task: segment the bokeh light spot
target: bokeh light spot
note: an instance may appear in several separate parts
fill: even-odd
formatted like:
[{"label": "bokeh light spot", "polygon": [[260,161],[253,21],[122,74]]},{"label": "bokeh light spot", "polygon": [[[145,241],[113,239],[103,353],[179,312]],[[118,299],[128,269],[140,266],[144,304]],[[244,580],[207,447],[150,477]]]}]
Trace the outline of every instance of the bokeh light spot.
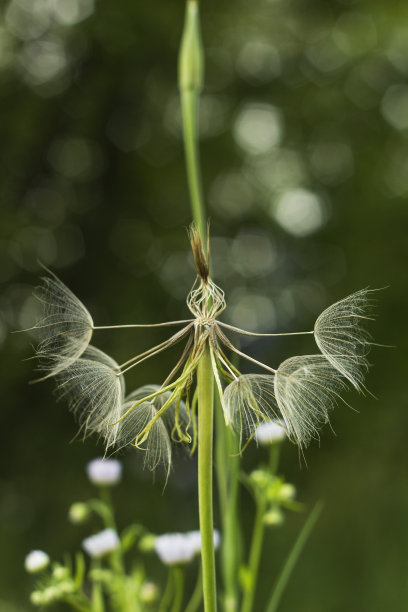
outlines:
[{"label": "bokeh light spot", "polygon": [[388,123],[397,130],[404,130],[408,128],[408,85],[402,84],[399,84],[390,86],[387,90],[381,101],[381,113]]},{"label": "bokeh light spot", "polygon": [[87,180],[97,177],[102,169],[103,163],[102,154],[97,143],[82,138],[74,137],[67,137],[55,141],[52,145],[49,152],[48,159],[55,170],[68,179]]},{"label": "bokeh light spot", "polygon": [[45,39],[27,42],[24,47],[20,56],[20,62],[24,72],[24,77],[27,82],[32,85],[40,85],[61,75],[67,68],[68,62],[64,46],[60,40],[56,39]]},{"label": "bokeh light spot", "polygon": [[271,105],[261,104],[248,104],[239,111],[233,127],[233,133],[235,140],[241,149],[246,153],[252,155],[257,155],[269,153],[274,148],[280,144],[282,137],[283,127],[281,114],[278,108]]},{"label": "bokeh light spot", "polygon": [[254,192],[252,186],[243,172],[230,171],[219,175],[212,184],[209,196],[210,204],[217,212],[222,214],[227,218],[239,218],[250,211],[254,198]]},{"label": "bokeh light spot", "polygon": [[311,147],[310,164],[313,173],[323,184],[333,185],[341,183],[353,175],[353,158],[351,149],[346,143],[342,142],[329,141],[327,142],[321,142],[316,144]]},{"label": "bokeh light spot", "polygon": [[230,296],[228,302],[229,309],[227,313],[229,319],[233,325],[251,331],[258,331],[273,330],[276,325],[276,315],[274,305],[272,299],[265,295],[249,291],[243,287],[238,287]]},{"label": "bokeh light spot", "polygon": [[321,199],[314,193],[305,189],[299,188],[284,193],[273,207],[272,212],[273,216],[280,226],[288,232],[296,236],[301,237],[309,235],[319,229],[325,223],[325,216]]},{"label": "bokeh light spot", "polygon": [[265,83],[271,81],[279,75],[281,71],[281,65],[279,53],[273,45],[265,41],[258,40],[248,41],[243,47],[238,56],[236,65],[238,74],[251,83]]},{"label": "bokeh light spot", "polygon": [[50,4],[52,8],[53,14],[57,22],[63,25],[73,25],[83,20],[92,14],[94,9],[94,0],[51,0]]},{"label": "bokeh light spot", "polygon": [[277,253],[271,241],[265,233],[255,231],[243,231],[233,240],[230,258],[232,266],[243,276],[251,278],[255,276],[261,276],[269,273],[276,267]]}]

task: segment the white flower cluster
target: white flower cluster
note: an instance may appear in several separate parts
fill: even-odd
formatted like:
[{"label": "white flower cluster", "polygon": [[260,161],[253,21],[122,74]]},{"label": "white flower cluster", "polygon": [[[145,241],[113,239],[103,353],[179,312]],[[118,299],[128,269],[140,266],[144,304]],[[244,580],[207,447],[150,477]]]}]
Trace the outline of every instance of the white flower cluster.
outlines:
[{"label": "white flower cluster", "polygon": [[87,475],[92,484],[100,486],[109,486],[117,484],[121,480],[122,472],[122,465],[120,461],[113,459],[96,458],[88,463],[86,469]]},{"label": "white flower cluster", "polygon": [[25,568],[27,572],[32,573],[36,573],[41,571],[45,569],[49,564],[50,560],[48,554],[41,550],[33,550],[26,556],[25,561]]},{"label": "white flower cluster", "polygon": [[264,446],[279,442],[285,439],[286,435],[285,429],[281,423],[277,421],[265,421],[258,426],[255,432],[255,439],[259,444]]},{"label": "white flower cluster", "polygon": [[82,545],[85,551],[93,558],[99,558],[119,548],[120,542],[118,535],[115,530],[110,528],[102,531],[83,540]]},{"label": "white flower cluster", "polygon": [[[201,552],[201,536],[200,531],[192,531],[184,533],[173,533],[165,534],[156,537],[154,546],[157,554],[162,562],[167,565],[173,565],[187,563],[191,561],[195,556]],[[213,534],[213,540],[215,549],[219,548],[220,540],[220,535],[218,531],[214,529]]]}]

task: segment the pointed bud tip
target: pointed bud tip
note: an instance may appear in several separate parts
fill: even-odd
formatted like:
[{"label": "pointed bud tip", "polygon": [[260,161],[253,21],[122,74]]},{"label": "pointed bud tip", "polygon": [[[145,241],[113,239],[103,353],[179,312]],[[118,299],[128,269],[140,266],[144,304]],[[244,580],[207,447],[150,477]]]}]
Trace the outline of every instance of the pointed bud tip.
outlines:
[{"label": "pointed bud tip", "polygon": [[198,274],[203,281],[207,283],[209,276],[209,265],[207,256],[205,254],[204,247],[200,232],[196,225],[192,224],[189,229],[188,232],[189,237],[193,254],[195,266]]}]

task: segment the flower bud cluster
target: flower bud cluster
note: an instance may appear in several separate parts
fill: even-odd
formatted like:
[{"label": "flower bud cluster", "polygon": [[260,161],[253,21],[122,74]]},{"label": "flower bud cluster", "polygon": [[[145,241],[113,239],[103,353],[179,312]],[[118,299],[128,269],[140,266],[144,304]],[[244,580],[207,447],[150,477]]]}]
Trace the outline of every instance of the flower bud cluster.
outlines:
[{"label": "flower bud cluster", "polygon": [[36,590],[32,592],[30,599],[32,604],[38,606],[46,606],[62,600],[67,596],[75,592],[76,588],[74,582],[71,580],[67,580],[53,585],[48,586],[42,590]]},{"label": "flower bud cluster", "polygon": [[280,525],[284,520],[284,515],[281,508],[296,510],[300,508],[300,504],[294,500],[296,493],[296,489],[292,484],[284,482],[283,478],[272,475],[268,470],[257,469],[250,474],[248,480],[257,499],[262,500],[267,503],[267,509],[264,516],[264,522],[268,525]]},{"label": "flower bud cluster", "polygon": [[[46,580],[41,589],[39,588],[33,591],[30,597],[31,603],[36,606],[43,607],[64,600],[68,596],[76,592],[77,588],[68,568],[59,564],[55,564],[52,569],[51,575]],[[26,569],[35,565],[34,561],[38,561],[37,566],[39,567],[39,562],[41,557],[39,554],[43,551],[33,551],[27,556],[25,565]],[[47,556],[47,564],[42,566],[43,570],[49,563],[49,559],[45,552],[42,554]],[[33,568],[27,571],[33,571]],[[40,568],[35,571],[41,571]],[[45,563],[44,555],[43,559]]]}]

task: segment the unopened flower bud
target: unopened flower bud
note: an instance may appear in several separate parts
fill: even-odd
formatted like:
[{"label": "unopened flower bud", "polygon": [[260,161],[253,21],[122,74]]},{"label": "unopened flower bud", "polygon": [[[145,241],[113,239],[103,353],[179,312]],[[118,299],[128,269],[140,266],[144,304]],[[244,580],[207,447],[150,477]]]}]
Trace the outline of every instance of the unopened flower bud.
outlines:
[{"label": "unopened flower bud", "polygon": [[90,512],[89,508],[88,508],[87,504],[81,502],[77,502],[72,504],[68,512],[68,517],[70,521],[74,524],[81,524],[85,522],[89,516]]},{"label": "unopened flower bud", "polygon": [[263,518],[265,524],[271,526],[276,526],[282,524],[284,520],[284,516],[283,514],[279,508],[273,508],[267,512],[264,516],[264,520]]},{"label": "unopened flower bud", "polygon": [[55,579],[59,581],[68,578],[70,573],[68,568],[59,565],[59,566],[54,567],[52,574]]},{"label": "unopened flower bud", "polygon": [[50,586],[43,591],[43,604],[47,605],[59,600],[61,596],[61,594],[58,587],[54,586]]},{"label": "unopened flower bud", "polygon": [[158,598],[159,593],[157,585],[152,582],[145,582],[142,586],[140,592],[140,598],[142,603],[149,604],[155,602]]},{"label": "unopened flower bud", "polygon": [[155,550],[155,546],[156,536],[152,534],[146,534],[140,539],[139,544],[139,550],[143,552],[151,552]]},{"label": "unopened flower bud", "polygon": [[279,496],[281,500],[285,501],[294,499],[296,492],[294,485],[288,483],[284,483],[280,488],[279,492]]},{"label": "unopened flower bud", "polygon": [[45,569],[49,564],[50,560],[48,554],[41,550],[33,550],[26,556],[25,561],[25,568],[27,572],[32,573],[36,573],[41,571]]},{"label": "unopened flower bud", "polygon": [[36,590],[31,593],[30,598],[31,603],[36,606],[40,606],[44,604],[44,599],[42,591]]},{"label": "unopened flower bud", "polygon": [[75,590],[75,585],[73,581],[67,580],[65,580],[58,585],[59,590],[61,595],[67,595],[73,593]]},{"label": "unopened flower bud", "polygon": [[178,72],[179,87],[181,91],[201,91],[203,84],[204,62],[204,55],[202,46],[199,17],[199,5],[197,0],[188,0],[186,5],[185,20],[180,49],[179,58],[179,74]]}]

